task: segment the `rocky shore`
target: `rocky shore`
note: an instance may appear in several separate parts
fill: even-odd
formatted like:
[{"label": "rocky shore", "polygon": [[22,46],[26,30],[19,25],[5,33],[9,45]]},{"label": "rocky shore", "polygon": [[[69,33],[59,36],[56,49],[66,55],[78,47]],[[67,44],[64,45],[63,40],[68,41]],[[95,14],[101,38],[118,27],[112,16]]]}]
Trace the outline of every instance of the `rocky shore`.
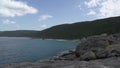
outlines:
[{"label": "rocky shore", "polygon": [[66,53],[56,58],[52,59],[51,59],[48,61],[39,62],[35,62],[31,63],[33,62],[16,63],[12,64],[0,65],[0,68],[120,68],[120,34],[111,34],[113,35],[101,34],[103,35],[90,36],[86,38],[84,38],[80,40],[80,44],[77,46],[75,50],[72,50],[68,52],[70,53]]}]

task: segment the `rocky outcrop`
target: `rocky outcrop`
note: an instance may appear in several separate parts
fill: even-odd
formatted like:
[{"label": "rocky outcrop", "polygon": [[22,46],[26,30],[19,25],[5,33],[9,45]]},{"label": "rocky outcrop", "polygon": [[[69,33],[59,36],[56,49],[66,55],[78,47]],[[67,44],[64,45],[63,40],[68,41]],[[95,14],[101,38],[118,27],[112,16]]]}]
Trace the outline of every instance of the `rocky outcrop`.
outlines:
[{"label": "rocky outcrop", "polygon": [[[83,39],[85,40],[82,39],[80,44],[76,47],[76,49],[75,53],[76,57],[80,58],[82,60],[88,59],[88,57],[90,61],[90,57],[92,61],[93,57],[95,59],[96,58],[97,59],[101,58],[105,58],[117,56],[120,56],[120,43],[119,45],[120,41],[120,34],[116,34],[110,35],[105,34],[103,35],[93,36],[86,38]],[[85,56],[84,57],[84,58],[81,57]]]},{"label": "rocky outcrop", "polygon": [[54,59],[57,60],[86,60],[84,61],[88,60],[103,59],[103,58],[116,57],[120,56],[120,34],[113,34],[111,35],[103,34],[101,35],[92,36],[85,38],[84,36],[84,38],[80,40],[80,44],[76,47],[75,51],[74,51],[67,53],[64,54],[57,58]]},{"label": "rocky outcrop", "polygon": [[120,34],[113,34],[111,35],[104,34],[100,35],[92,36],[85,38],[84,36],[84,38],[80,40],[80,44],[76,47],[75,52],[73,52],[67,53],[57,58],[57,60],[90,60],[99,59],[113,57],[120,56]]}]

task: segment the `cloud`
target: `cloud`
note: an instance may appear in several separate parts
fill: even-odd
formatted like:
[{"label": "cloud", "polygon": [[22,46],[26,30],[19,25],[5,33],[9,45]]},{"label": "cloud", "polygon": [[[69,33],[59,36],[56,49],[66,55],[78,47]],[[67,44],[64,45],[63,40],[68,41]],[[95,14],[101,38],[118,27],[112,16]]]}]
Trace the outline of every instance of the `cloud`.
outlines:
[{"label": "cloud", "polygon": [[86,14],[89,15],[95,15],[96,13],[96,12],[92,10],[91,9],[89,13]]},{"label": "cloud", "polygon": [[13,21],[12,21],[8,19],[4,20],[3,20],[2,24],[15,24],[17,22]]},{"label": "cloud", "polygon": [[103,7],[99,8],[100,13],[99,16],[104,18],[105,17],[109,17],[120,16],[120,6],[119,8],[120,4],[120,0],[107,0],[103,2],[102,1],[101,6]]},{"label": "cloud", "polygon": [[95,7],[99,4],[100,0],[89,0],[89,2],[86,2],[85,0],[85,5],[87,5],[89,9],[90,8]]},{"label": "cloud", "polygon": [[49,15],[42,15],[39,17],[39,21],[42,21],[47,20],[51,18],[53,18],[53,16]]},{"label": "cloud", "polygon": [[100,18],[112,17],[116,16],[120,16],[120,6],[119,8],[120,4],[120,0],[89,0],[89,2],[85,2],[85,5],[89,6],[87,7],[91,9],[90,10],[94,8],[97,9],[98,13],[97,11],[96,15],[99,19]]},{"label": "cloud", "polygon": [[25,3],[15,0],[0,0],[0,15],[2,16],[9,17],[22,16],[28,14],[34,14],[38,12],[38,10],[33,7],[29,6]]}]

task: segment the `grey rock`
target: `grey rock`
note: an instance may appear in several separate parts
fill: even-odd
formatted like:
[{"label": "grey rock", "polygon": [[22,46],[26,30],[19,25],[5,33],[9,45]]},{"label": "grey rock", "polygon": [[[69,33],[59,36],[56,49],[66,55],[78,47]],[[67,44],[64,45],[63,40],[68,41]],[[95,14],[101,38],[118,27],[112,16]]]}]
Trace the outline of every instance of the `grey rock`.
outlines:
[{"label": "grey rock", "polygon": [[91,36],[86,38],[85,37],[83,41],[83,38],[81,42],[76,48],[75,55],[78,57],[84,56],[82,55],[89,51],[91,51],[95,53],[97,59],[98,58],[105,58],[109,57],[120,56],[120,34],[106,35],[108,34],[103,34],[101,35]]},{"label": "grey rock", "polygon": [[100,51],[96,53],[96,57],[97,59],[106,58],[107,57],[107,53],[104,49],[103,51]]},{"label": "grey rock", "polygon": [[88,37],[86,40],[86,41],[80,43],[76,48],[76,56],[79,57],[83,54],[88,51],[92,51],[96,53],[101,51],[105,49],[106,47],[110,45],[108,40],[106,38],[108,37],[104,36],[106,37],[96,36],[92,36],[94,37]]},{"label": "grey rock", "polygon": [[88,52],[87,52],[80,57],[82,61],[83,60],[87,60],[96,59],[96,56],[94,52],[90,51]]},{"label": "grey rock", "polygon": [[24,63],[20,63],[10,64],[0,65],[0,68],[120,68],[120,57],[112,57],[114,58],[109,58],[96,60],[86,61],[75,61],[63,60],[65,61],[60,60],[56,61],[57,60],[52,61],[48,61],[38,62],[34,62]]},{"label": "grey rock", "polygon": [[109,57],[118,56],[120,56],[120,44],[115,44],[117,45],[111,45],[106,48],[106,52],[107,52]]}]

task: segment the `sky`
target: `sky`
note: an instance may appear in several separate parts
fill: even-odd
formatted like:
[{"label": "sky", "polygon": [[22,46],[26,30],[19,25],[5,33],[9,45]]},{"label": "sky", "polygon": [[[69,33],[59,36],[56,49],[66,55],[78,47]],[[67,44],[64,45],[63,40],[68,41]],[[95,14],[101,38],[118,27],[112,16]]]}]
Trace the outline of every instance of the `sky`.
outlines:
[{"label": "sky", "polygon": [[77,22],[85,21],[89,21],[97,19],[106,18],[111,17],[120,16],[120,0],[0,0],[0,31],[20,30],[41,30],[57,25],[62,24],[66,24]]}]

